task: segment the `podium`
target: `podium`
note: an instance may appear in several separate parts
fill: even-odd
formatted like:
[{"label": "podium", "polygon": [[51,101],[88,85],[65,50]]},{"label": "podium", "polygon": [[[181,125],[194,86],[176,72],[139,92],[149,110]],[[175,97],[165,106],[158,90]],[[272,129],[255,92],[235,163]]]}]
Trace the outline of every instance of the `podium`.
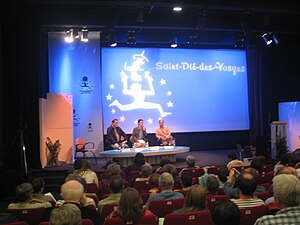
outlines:
[{"label": "podium", "polygon": [[271,124],[271,158],[275,158],[275,157],[277,153],[277,149],[276,144],[280,138],[285,137],[287,137],[287,133],[286,128],[287,122],[283,121],[273,121]]}]

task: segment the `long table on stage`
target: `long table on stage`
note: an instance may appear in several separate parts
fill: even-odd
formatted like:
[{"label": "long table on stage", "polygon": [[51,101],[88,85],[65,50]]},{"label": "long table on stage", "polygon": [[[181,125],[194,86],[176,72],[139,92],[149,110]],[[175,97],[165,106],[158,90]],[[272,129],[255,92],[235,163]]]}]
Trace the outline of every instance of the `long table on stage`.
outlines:
[{"label": "long table on stage", "polygon": [[159,164],[162,157],[168,157],[171,162],[175,162],[176,160],[176,154],[184,153],[190,151],[190,148],[186,146],[175,146],[177,147],[169,146],[151,146],[153,147],[143,148],[127,148],[119,150],[112,150],[104,151],[99,153],[100,157],[107,158],[118,158],[120,166],[125,167],[129,166],[129,165],[133,164],[133,160],[136,153],[140,152],[144,154],[145,158],[145,161],[153,165],[155,164]]}]

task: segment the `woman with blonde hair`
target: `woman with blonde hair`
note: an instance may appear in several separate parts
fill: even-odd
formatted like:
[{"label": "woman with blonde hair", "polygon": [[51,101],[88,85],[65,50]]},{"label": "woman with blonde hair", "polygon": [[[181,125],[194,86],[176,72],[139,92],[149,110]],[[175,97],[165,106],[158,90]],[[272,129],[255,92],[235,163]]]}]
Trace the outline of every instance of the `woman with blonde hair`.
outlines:
[{"label": "woman with blonde hair", "polygon": [[143,201],[141,197],[139,192],[136,189],[132,188],[127,188],[123,190],[118,206],[118,209],[114,211],[110,214],[110,218],[115,218],[120,217],[126,223],[133,223],[137,222],[140,218],[141,217],[145,215],[150,215],[153,213],[149,210],[145,210],[143,207]]},{"label": "woman with blonde hair", "polygon": [[198,185],[193,185],[188,191],[185,199],[184,206],[183,208],[173,211],[175,213],[190,212],[194,212],[201,211],[205,209],[206,209],[206,192],[204,188],[202,186]]}]

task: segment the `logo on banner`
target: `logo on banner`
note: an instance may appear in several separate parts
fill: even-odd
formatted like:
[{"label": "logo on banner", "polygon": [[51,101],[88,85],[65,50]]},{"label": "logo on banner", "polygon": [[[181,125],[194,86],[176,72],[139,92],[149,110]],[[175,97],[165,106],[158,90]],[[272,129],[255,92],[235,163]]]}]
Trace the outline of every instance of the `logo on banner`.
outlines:
[{"label": "logo on banner", "polygon": [[93,132],[94,130],[94,129],[91,122],[89,123],[88,124],[88,132]]},{"label": "logo on banner", "polygon": [[77,114],[74,108],[73,111],[73,125],[76,127],[80,125],[80,119],[78,115],[78,112]]},{"label": "logo on banner", "polygon": [[83,94],[91,94],[92,90],[92,85],[87,76],[83,76],[80,81],[80,93]]}]

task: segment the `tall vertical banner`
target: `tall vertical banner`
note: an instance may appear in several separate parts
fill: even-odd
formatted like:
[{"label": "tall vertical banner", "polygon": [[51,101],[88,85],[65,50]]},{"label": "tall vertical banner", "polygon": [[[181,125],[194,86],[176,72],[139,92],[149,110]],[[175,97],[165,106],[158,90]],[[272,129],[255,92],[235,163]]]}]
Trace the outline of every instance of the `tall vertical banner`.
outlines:
[{"label": "tall vertical banner", "polygon": [[100,61],[100,34],[96,33],[90,37],[88,42],[81,42],[78,38],[72,43],[65,43],[64,36],[61,32],[51,32],[48,37],[49,61],[49,89],[50,93],[65,93],[73,95],[73,125],[74,129],[73,142],[74,144],[76,138],[83,138],[86,142],[90,141],[95,143],[95,154],[103,150],[103,130],[102,119],[101,86]]}]

